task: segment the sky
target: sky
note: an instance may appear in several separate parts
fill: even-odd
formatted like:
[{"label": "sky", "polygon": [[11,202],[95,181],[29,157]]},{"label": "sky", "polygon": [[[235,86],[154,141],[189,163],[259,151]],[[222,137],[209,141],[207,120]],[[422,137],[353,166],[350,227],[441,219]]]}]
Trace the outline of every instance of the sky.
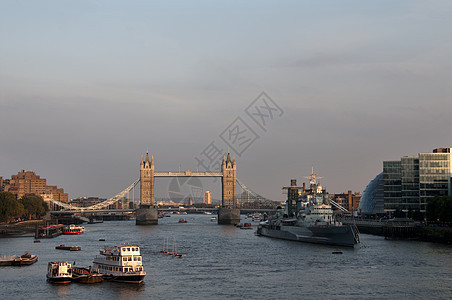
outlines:
[{"label": "sky", "polygon": [[[452,147],[452,133],[450,129],[452,57],[452,1],[361,1],[102,1],[46,1],[0,0],[0,177],[9,178],[21,170],[31,170],[47,180],[47,184],[64,188],[71,198],[84,196],[113,197],[139,177],[140,158],[148,151],[154,158],[157,171],[204,170],[199,162],[220,152],[219,160],[229,151],[237,159],[237,177],[249,188],[267,198],[280,201],[286,198],[281,189],[296,178],[301,185],[312,169],[323,177],[320,181],[329,193],[360,192],[381,171],[384,160],[398,160],[401,156],[429,152],[438,147]],[[166,197],[174,188],[174,180],[156,178],[156,197]],[[213,198],[220,198],[221,182],[202,178],[201,189],[213,191]]]}]

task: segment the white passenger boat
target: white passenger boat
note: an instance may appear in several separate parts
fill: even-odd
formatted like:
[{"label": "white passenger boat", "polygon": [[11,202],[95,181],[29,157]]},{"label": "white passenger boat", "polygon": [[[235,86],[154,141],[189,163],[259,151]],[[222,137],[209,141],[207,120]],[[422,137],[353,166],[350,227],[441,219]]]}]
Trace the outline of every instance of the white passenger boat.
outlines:
[{"label": "white passenger boat", "polygon": [[142,283],[146,274],[142,264],[142,258],[139,247],[135,245],[120,246],[116,246],[112,249],[105,249],[100,251],[101,256],[96,256],[93,262],[93,269],[97,272],[103,275],[104,279],[108,280],[132,283]]},{"label": "white passenger boat", "polygon": [[63,234],[68,235],[75,235],[82,234],[84,231],[84,227],[82,226],[72,224],[68,226],[66,226],[63,230]]},{"label": "white passenger boat", "polygon": [[54,283],[70,283],[72,278],[72,269],[71,264],[65,261],[54,261],[48,263],[47,274],[46,276],[48,281]]}]

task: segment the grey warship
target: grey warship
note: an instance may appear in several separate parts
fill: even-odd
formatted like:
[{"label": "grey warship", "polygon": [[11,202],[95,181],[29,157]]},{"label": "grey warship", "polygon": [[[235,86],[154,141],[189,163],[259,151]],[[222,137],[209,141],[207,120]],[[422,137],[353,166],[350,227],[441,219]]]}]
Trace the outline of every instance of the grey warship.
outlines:
[{"label": "grey warship", "polygon": [[[286,202],[285,209],[278,207],[277,213],[268,220],[259,224],[256,234],[263,236],[282,239],[320,244],[354,247],[359,241],[359,233],[355,225],[343,225],[335,220],[333,215],[333,211],[328,199],[328,195],[317,180],[318,178],[313,169],[310,177],[310,188],[306,189],[304,183],[302,187],[298,187],[295,179],[291,179],[291,186],[282,188],[288,190],[288,197]],[[298,192],[301,188],[301,193]]]}]

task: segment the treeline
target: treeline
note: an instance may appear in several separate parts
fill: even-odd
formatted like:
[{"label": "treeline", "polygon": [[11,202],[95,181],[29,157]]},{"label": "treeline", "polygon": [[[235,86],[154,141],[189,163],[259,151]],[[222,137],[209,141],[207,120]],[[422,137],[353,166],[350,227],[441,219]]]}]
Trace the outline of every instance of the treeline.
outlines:
[{"label": "treeline", "polygon": [[432,201],[428,203],[426,213],[428,222],[452,222],[452,197],[448,196],[443,196],[441,197],[435,197]]},{"label": "treeline", "polygon": [[17,200],[14,194],[10,192],[0,192],[0,222],[6,222],[18,218],[28,219],[37,218],[44,215],[49,210],[46,204],[40,196],[31,195],[27,195]]}]

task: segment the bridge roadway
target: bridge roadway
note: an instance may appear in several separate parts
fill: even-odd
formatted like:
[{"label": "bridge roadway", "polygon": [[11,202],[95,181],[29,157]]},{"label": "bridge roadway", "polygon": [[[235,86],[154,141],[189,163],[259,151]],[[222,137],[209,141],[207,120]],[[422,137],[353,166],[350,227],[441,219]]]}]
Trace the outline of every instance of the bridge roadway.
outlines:
[{"label": "bridge roadway", "polygon": [[[107,209],[91,210],[82,209],[78,210],[56,211],[50,211],[50,214],[57,215],[55,214],[64,215],[68,215],[76,213],[103,213],[118,214],[131,213],[135,211],[135,209]],[[182,209],[168,208],[158,208],[158,211],[167,212],[174,211],[191,213],[196,214],[200,214],[206,212],[213,212],[217,213],[218,208],[186,208]],[[271,213],[275,211],[274,209],[240,209],[240,214],[245,214],[257,212],[262,213]]]},{"label": "bridge roadway", "polygon": [[221,172],[192,172],[188,170],[184,172],[154,172],[154,177],[223,177],[223,173]]}]

